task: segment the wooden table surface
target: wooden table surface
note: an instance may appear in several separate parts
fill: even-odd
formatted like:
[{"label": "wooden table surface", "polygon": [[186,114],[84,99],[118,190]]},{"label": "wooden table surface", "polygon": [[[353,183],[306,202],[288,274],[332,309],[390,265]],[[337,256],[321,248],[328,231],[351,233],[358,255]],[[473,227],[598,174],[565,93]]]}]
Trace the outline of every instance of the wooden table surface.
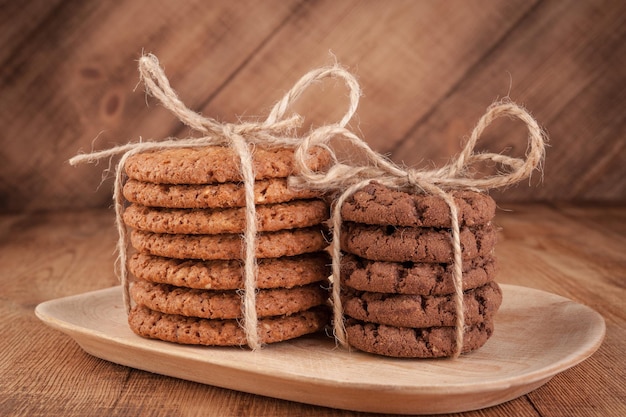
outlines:
[{"label": "wooden table surface", "polygon": [[[125,416],[354,416],[366,414],[314,406],[248,394],[153,374],[110,363],[87,354],[68,336],[47,326],[35,317],[34,309],[42,301],[118,285],[113,272],[115,233],[111,209],[0,215],[0,376],[0,416],[84,416],[88,415]],[[626,341],[626,206],[525,205],[502,204],[496,218],[501,229],[497,253],[500,264],[499,282],[536,288],[560,295],[593,308],[606,319],[606,338],[597,352],[581,364],[559,374],[542,387],[522,397],[496,407],[462,414],[469,416],[626,416],[626,378],[624,354]]]}]

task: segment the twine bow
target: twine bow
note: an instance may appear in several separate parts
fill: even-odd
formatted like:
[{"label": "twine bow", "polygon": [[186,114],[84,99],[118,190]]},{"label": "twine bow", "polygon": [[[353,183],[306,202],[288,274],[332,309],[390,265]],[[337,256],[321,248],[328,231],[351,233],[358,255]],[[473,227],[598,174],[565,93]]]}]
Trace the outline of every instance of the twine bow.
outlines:
[{"label": "twine bow", "polygon": [[[239,156],[244,187],[246,210],[246,229],[243,236],[244,280],[242,309],[243,313],[243,326],[248,346],[254,350],[261,347],[258,332],[258,320],[256,310],[256,285],[257,267],[256,263],[257,227],[256,211],[254,201],[254,175],[250,145],[259,144],[266,147],[279,146],[296,148],[300,139],[293,138],[292,132],[302,124],[302,118],[298,115],[285,117],[286,112],[293,102],[311,85],[326,78],[333,77],[342,78],[350,92],[348,110],[341,120],[333,126],[342,130],[355,113],[358,105],[360,89],[356,79],[348,72],[337,65],[316,69],[304,75],[274,106],[266,119],[261,122],[221,123],[212,118],[203,116],[187,108],[172,88],[156,56],[149,54],[139,58],[139,72],[146,89],[146,93],[155,97],[183,123],[204,135],[203,137],[182,139],[170,138],[162,141],[134,142],[101,151],[78,155],[70,159],[71,166],[86,162],[92,163],[121,154],[115,173],[115,179],[113,195],[116,217],[116,224],[119,236],[117,244],[119,278],[123,288],[123,299],[128,312],[131,307],[127,266],[127,231],[122,219],[124,204],[122,195],[124,166],[127,158],[135,154],[160,149],[217,145],[230,146]],[[303,160],[302,165],[307,166]]]},{"label": "twine bow", "polygon": [[[448,164],[438,169],[428,170],[403,169],[372,149],[360,138],[343,127],[327,126],[304,138],[295,155],[302,175],[291,179],[291,185],[324,190],[333,190],[339,193],[333,208],[331,220],[333,237],[332,256],[334,334],[339,343],[346,346],[347,340],[340,294],[340,278],[341,252],[340,245],[341,221],[341,208],[346,199],[373,181],[389,187],[426,193],[442,198],[449,207],[451,222],[451,238],[453,257],[452,276],[455,290],[454,299],[456,316],[454,358],[458,357],[463,350],[464,314],[462,276],[462,253],[458,213],[455,201],[448,191],[456,189],[470,189],[481,191],[512,185],[530,176],[533,171],[541,166],[545,151],[545,135],[533,117],[523,108],[505,99],[491,105],[480,119],[460,154]],[[475,145],[485,129],[496,119],[505,116],[520,119],[528,129],[528,143],[525,159],[492,153],[474,153]],[[349,165],[337,162],[324,173],[314,172],[301,163],[311,147],[326,145],[330,139],[347,141],[347,148],[366,156],[363,165]],[[497,174],[481,178],[473,178],[469,168],[480,162],[494,162],[504,169]]]}]

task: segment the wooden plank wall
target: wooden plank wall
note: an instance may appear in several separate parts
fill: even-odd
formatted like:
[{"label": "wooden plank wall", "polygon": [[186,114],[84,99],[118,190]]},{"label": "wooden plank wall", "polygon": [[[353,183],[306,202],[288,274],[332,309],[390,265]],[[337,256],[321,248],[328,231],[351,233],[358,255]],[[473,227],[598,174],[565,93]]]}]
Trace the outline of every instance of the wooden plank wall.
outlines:
[{"label": "wooden plank wall", "polygon": [[[77,153],[134,141],[187,135],[191,133],[153,99],[146,99],[137,74],[136,61],[143,51],[157,54],[174,88],[189,107],[221,121],[235,122],[240,117],[264,116],[298,78],[312,68],[332,63],[334,57],[358,77],[364,92],[357,119],[351,125],[375,150],[388,154],[394,161],[416,167],[440,166],[460,150],[461,143],[490,103],[506,96],[528,108],[551,136],[542,182],[539,178],[493,195],[500,201],[626,201],[626,3],[620,0],[590,1],[493,0],[403,1],[188,0],[183,2],[142,0],[108,2],[92,1],[33,0],[0,2],[0,211],[24,211],[110,205],[111,179],[100,182],[108,163],[71,168],[66,160]],[[340,83],[327,83],[303,97],[296,107],[314,125],[336,120],[348,102]],[[480,149],[522,155],[525,149],[525,133],[519,122],[497,122],[481,140]]]}]

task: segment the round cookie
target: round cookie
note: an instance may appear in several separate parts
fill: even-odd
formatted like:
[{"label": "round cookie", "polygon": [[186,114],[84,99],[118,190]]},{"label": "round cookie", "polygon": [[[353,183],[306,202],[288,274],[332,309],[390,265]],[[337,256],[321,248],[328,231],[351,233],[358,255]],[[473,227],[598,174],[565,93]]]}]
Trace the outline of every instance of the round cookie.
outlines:
[{"label": "round cookie", "polygon": [[[342,250],[370,260],[399,262],[414,261],[412,262],[450,263],[453,259],[452,245],[450,231],[445,229],[365,225],[360,223],[344,222],[342,227],[340,243]],[[484,226],[472,227],[463,227],[460,231],[460,238],[462,249],[462,256],[465,261],[480,256],[486,256],[490,254],[496,243],[496,229],[489,224]]]},{"label": "round cookie", "polygon": [[[179,209],[153,208],[132,204],[124,210],[123,217],[125,224],[136,229],[157,233],[182,234],[210,234],[241,233],[245,231],[246,225],[246,208],[210,209]],[[269,231],[274,231],[312,226],[323,222],[329,218],[329,209],[327,203],[319,199],[299,200],[256,207],[257,226],[258,232]]]},{"label": "round cookie", "polygon": [[[451,264],[426,263],[373,261],[350,254],[343,254],[341,261],[341,285],[362,291],[403,294],[430,295],[439,295],[450,294],[454,292],[454,287]],[[481,286],[493,280],[496,275],[496,259],[489,255],[485,257],[476,257],[463,263],[463,289],[467,290]]]},{"label": "round cookie", "polygon": [[[137,253],[131,257],[128,263],[129,270],[137,278],[157,283],[170,284],[175,286],[201,289],[224,290],[231,290],[243,288],[243,266],[241,260],[215,260],[203,261],[184,259],[175,259]],[[291,257],[271,258],[259,259],[257,265],[257,288],[261,289],[274,288],[290,288],[326,280],[330,274],[330,257],[325,251]]]},{"label": "round cookie", "polygon": [[[225,146],[207,146],[195,148],[170,148],[132,155],[127,160],[125,164],[125,170],[128,177],[139,181],[163,184],[206,184],[242,181],[239,157],[233,149]],[[271,178],[284,178],[297,173],[294,161],[294,149],[286,148],[262,148],[257,146],[252,148],[253,170],[256,180]],[[331,162],[330,154],[322,148],[314,148],[307,164],[313,170],[320,170]]]},{"label": "round cookie", "polygon": [[[429,296],[361,292],[350,290],[342,290],[342,301],[344,314],[357,320],[400,327],[424,328],[428,327],[455,326],[456,315],[455,295]],[[498,285],[494,281],[483,286],[464,292],[464,312],[465,326],[491,320],[501,305],[502,299],[502,293]]]},{"label": "round cookie", "polygon": [[[448,357],[454,355],[455,343],[455,327],[447,327],[416,328],[404,327],[397,327],[365,322],[349,319],[346,323],[346,332],[349,345],[363,351],[380,355],[403,358],[429,358]],[[462,353],[466,353],[482,347],[492,335],[494,329],[492,320],[465,327],[463,342]]]},{"label": "round cookie", "polygon": [[[136,230],[132,230],[130,237],[132,246],[139,251],[148,254],[172,258],[183,259],[222,260],[242,258],[243,243],[242,236],[238,234],[200,235],[160,234]],[[278,258],[284,256],[293,256],[306,253],[319,252],[328,246],[321,227],[313,226],[314,227],[259,233],[257,237],[256,258]]]},{"label": "round cookie", "polygon": [[[242,296],[236,291],[224,291],[202,290],[177,287],[165,284],[157,284],[145,281],[135,281],[131,288],[131,296],[137,304],[145,306],[152,310],[158,311],[163,313],[210,319],[235,319],[243,317],[242,308]],[[300,287],[259,290],[256,295],[256,309],[258,317],[288,315],[309,309],[324,304],[328,297],[328,291],[324,289],[318,284],[311,284]]]},{"label": "round cookie", "polygon": [[[130,179],[124,184],[123,195],[128,201],[142,205],[152,207],[179,208],[218,208],[245,207],[245,194],[243,182],[233,183],[190,185],[182,184],[175,185],[169,184],[160,184],[145,182]],[[299,189],[289,188],[286,178],[274,178],[263,180],[255,181],[254,188],[254,201],[256,205],[280,203],[298,199],[308,199],[321,197],[321,192],[308,189]]]},{"label": "round cookie", "polygon": [[[182,344],[187,344],[217,346],[241,346],[246,344],[245,334],[237,320],[213,320],[160,313],[142,306],[136,306],[131,311],[128,317],[128,322],[131,329],[140,336]],[[258,324],[260,342],[265,344],[274,343],[291,339],[322,330],[329,323],[330,317],[328,309],[323,307],[314,307],[314,308],[288,316],[281,316],[259,319]]]},{"label": "round cookie", "polygon": [[[439,197],[427,194],[417,194],[391,189],[377,183],[372,183],[356,192],[346,200],[342,206],[341,213],[343,220],[368,224],[419,227],[451,227],[450,210],[445,201]],[[452,191],[458,211],[459,226],[473,226],[486,224],[494,217],[496,205],[494,200],[486,194],[468,190]]]}]

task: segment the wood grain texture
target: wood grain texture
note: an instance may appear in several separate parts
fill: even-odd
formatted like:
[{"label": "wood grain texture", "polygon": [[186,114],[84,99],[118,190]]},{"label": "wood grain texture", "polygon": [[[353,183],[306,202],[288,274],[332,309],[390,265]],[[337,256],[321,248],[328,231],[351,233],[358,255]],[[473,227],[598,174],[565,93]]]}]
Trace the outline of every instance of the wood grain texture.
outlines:
[{"label": "wood grain texture", "polygon": [[[46,326],[34,316],[34,307],[41,301],[117,285],[113,268],[116,233],[112,223],[113,215],[110,210],[86,210],[0,216],[0,331],[3,335],[0,341],[0,410],[6,416],[80,416],[84,415],[189,416],[363,416],[367,414],[306,405],[227,390],[134,370],[97,359],[85,353],[68,337]],[[626,412],[624,380],[626,376],[623,352],[626,347],[626,288],[624,284],[626,273],[625,206],[529,205],[510,204],[503,204],[495,217],[501,230],[496,252],[500,263],[499,282],[536,288],[563,296],[591,307],[604,316],[607,326],[606,338],[599,350],[585,362],[558,375],[544,386],[530,394],[493,408],[462,414],[463,417],[514,416],[542,417],[569,416],[622,416]]]},{"label": "wood grain texture", "polygon": [[[402,0],[391,3],[356,1],[187,1],[181,4],[166,1],[72,2],[33,0],[25,3],[5,2],[0,6],[0,171],[0,211],[11,212],[77,207],[104,207],[110,205],[111,179],[103,181],[108,165],[70,167],[67,161],[74,154],[130,141],[188,136],[191,132],[152,99],[145,98],[135,64],[142,51],[153,52],[161,59],[170,81],[188,107],[223,121],[263,117],[288,88],[308,70],[337,60],[357,76],[364,90],[358,115],[351,125],[374,149],[390,155],[394,161],[417,167],[439,166],[458,152],[462,141],[491,102],[506,95],[527,107],[551,136],[543,177],[494,195],[498,201],[623,201],[626,197],[626,122],[623,109],[626,98],[626,5],[619,0],[575,1],[479,1],[417,2]],[[295,107],[312,126],[337,120],[347,102],[340,84],[329,82],[306,94]],[[525,151],[524,131],[513,121],[496,122],[481,141],[480,148],[520,155]]]}]

